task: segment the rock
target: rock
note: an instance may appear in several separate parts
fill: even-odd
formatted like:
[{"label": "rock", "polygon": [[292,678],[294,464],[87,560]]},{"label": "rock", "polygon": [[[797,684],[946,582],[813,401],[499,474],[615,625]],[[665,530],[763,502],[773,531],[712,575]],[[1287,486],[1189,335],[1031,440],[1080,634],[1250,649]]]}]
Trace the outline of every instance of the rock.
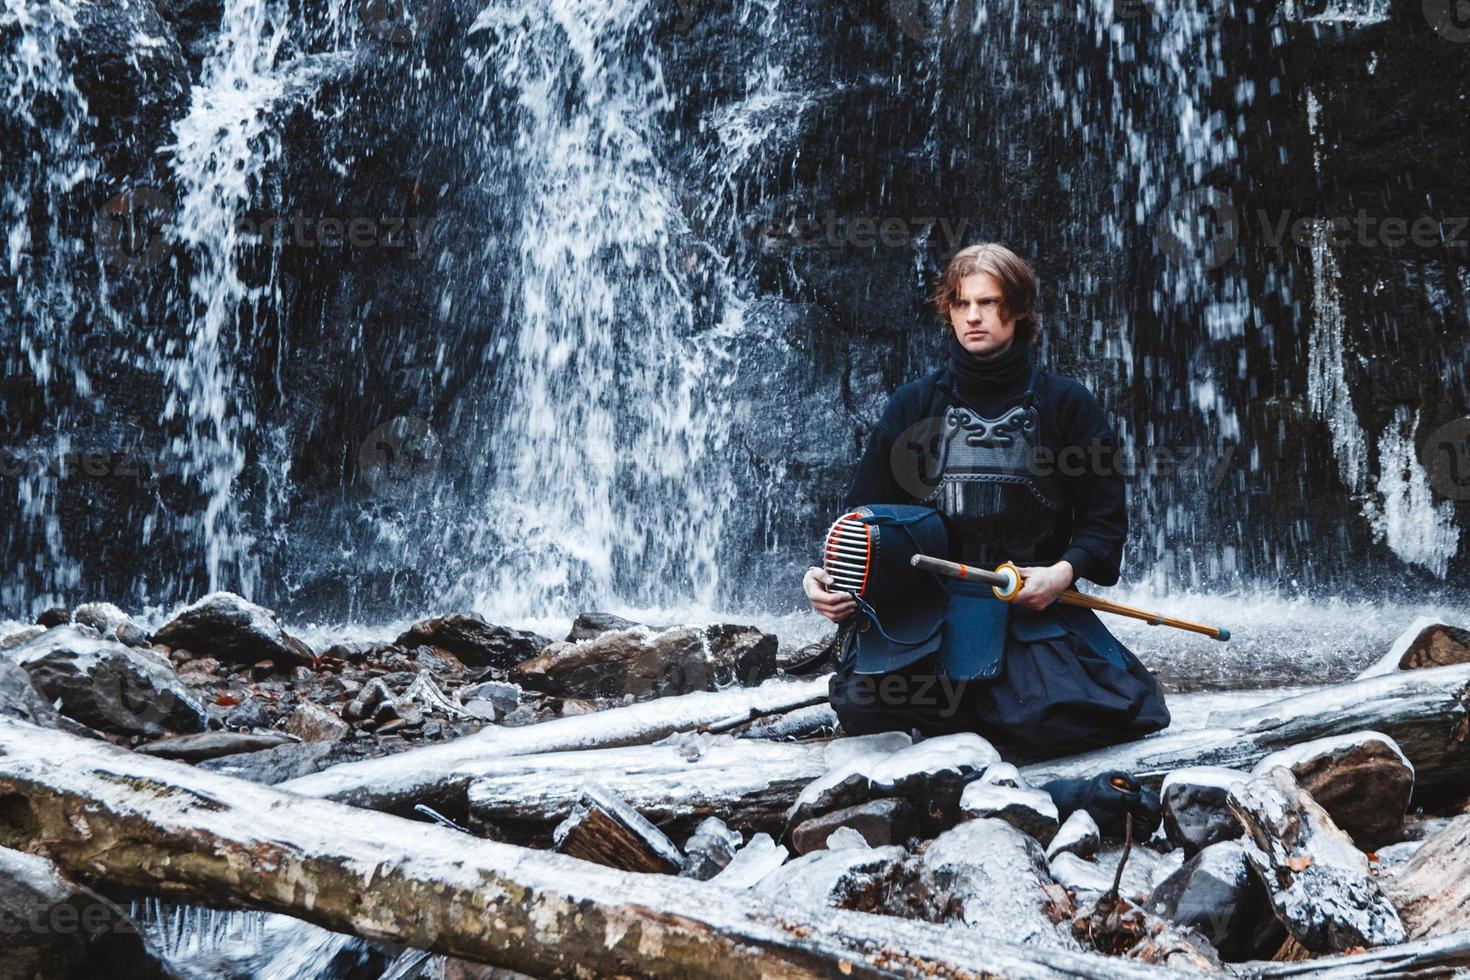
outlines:
[{"label": "rock", "polygon": [[41,612],[36,619],[36,624],[49,629],[71,623],[71,612],[64,607],[51,607]]},{"label": "rock", "polygon": [[278,624],[273,613],[232,593],[217,592],[206,596],[183,610],[154,634],[154,642],[171,648],[183,647],[199,655],[234,664],[254,664],[263,660],[272,660],[273,668],[285,671],[297,666],[313,666],[316,657],[306,644],[286,633]]},{"label": "rock", "polygon": [[106,602],[95,602],[80,605],[72,612],[72,623],[89,626],[105,637],[111,636],[116,639],[115,631],[119,626],[132,625],[130,617],[114,604]]},{"label": "rock", "polygon": [[757,833],[738,851],[728,865],[720,872],[708,880],[712,884],[735,890],[744,890],[752,887],[784,864],[789,854],[786,848],[774,842],[768,833]]},{"label": "rock", "polygon": [[908,733],[886,732],[872,735],[838,739],[831,743],[831,767],[820,777],[805,786],[786,814],[788,830],[813,817],[866,801],[872,796],[867,772],[879,763],[913,744]]},{"label": "rock", "polygon": [[18,719],[39,726],[51,728],[61,727],[62,718],[52,705],[35,687],[28,672],[17,665],[6,660],[0,659],[0,715]]},{"label": "rock", "polygon": [[497,681],[487,681],[463,687],[458,693],[460,700],[466,704],[476,700],[489,702],[502,714],[511,712],[519,706],[524,692],[520,686],[513,683]]},{"label": "rock", "polygon": [[165,738],[138,746],[135,751],[145,754],[192,763],[225,756],[262,751],[296,741],[289,736],[277,733],[205,732],[196,734]]},{"label": "rock", "polygon": [[701,821],[684,845],[685,863],[681,876],[707,881],[728,866],[742,842],[742,835],[729,829],[720,818],[711,816]]},{"label": "rock", "polygon": [[501,718],[499,723],[505,727],[519,727],[535,723],[540,720],[537,711],[532,705],[523,704]]},{"label": "rock", "polygon": [[116,639],[129,647],[140,648],[148,647],[152,642],[152,638],[149,633],[131,622],[125,622],[115,626],[114,633]]},{"label": "rock", "polygon": [[1029,788],[1029,784],[1024,778],[1017,767],[1007,762],[999,762],[988,767],[978,782],[988,785],[995,785],[1023,789]]},{"label": "rock", "polygon": [[900,799],[879,799],[836,810],[807,820],[795,828],[790,835],[793,848],[799,854],[806,854],[829,846],[826,840],[838,828],[849,828],[871,847],[878,847],[904,843],[918,831],[918,815],[910,802]]},{"label": "rock", "polygon": [[581,642],[609,632],[621,631],[636,628],[639,624],[612,614],[600,612],[582,612],[575,618],[565,641],[571,643]]},{"label": "rock", "polygon": [[1000,760],[999,754],[988,741],[974,733],[959,733],[927,739],[876,761],[866,769],[871,794],[875,796],[901,796],[913,803],[923,819],[923,833],[927,836],[937,835],[955,824],[960,818],[960,797],[966,785]]},{"label": "rock", "polygon": [[199,732],[206,727],[206,712],[169,667],[142,653],[112,640],[104,640],[70,625],[52,629],[11,651],[11,659],[27,671],[35,688],[52,703],[59,701],[61,713],[98,731],[121,735],[139,735],[154,738],[177,732]]},{"label": "rock", "polygon": [[[1095,861],[1085,860],[1069,852],[1060,852],[1050,859],[1050,867],[1057,880],[1077,893],[1080,901],[1091,901],[1111,890],[1124,849],[1116,846],[1098,851]],[[1183,859],[1182,853],[1177,851],[1175,857],[1160,855],[1149,848],[1135,844],[1129,851],[1118,886],[1120,896],[1129,901],[1140,904],[1148,900],[1157,884],[1178,868]]]},{"label": "rock", "polygon": [[1081,858],[1086,858],[1096,854],[1100,846],[1101,836],[1095,822],[1085,810],[1076,810],[1061,825],[1056,834],[1047,848],[1047,856],[1049,861],[1062,853],[1070,853]]},{"label": "rock", "polygon": [[1228,805],[1228,797],[1231,784],[1251,779],[1250,774],[1240,770],[1218,767],[1200,766],[1175,770],[1166,776],[1160,791],[1164,830],[1169,840],[1183,848],[1187,856],[1192,856],[1210,845],[1239,838],[1244,831]]},{"label": "rock", "polygon": [[415,665],[420,668],[440,677],[455,677],[464,673],[467,667],[457,656],[445,649],[433,646],[418,646],[412,650]]},{"label": "rock", "polygon": [[1286,932],[1271,913],[1268,896],[1260,882],[1251,871],[1242,845],[1234,840],[1208,845],[1155,887],[1145,908],[1178,926],[1194,930],[1210,941],[1222,958],[1231,961],[1269,958],[1286,938]]},{"label": "rock", "polygon": [[1058,812],[1050,796],[1046,792],[978,781],[965,786],[959,801],[960,812],[966,819],[991,818],[1002,820],[1032,837],[1044,846],[1051,842],[1059,829]]},{"label": "rock", "polygon": [[1078,809],[1085,809],[1094,820],[1105,838],[1119,839],[1124,838],[1127,814],[1133,815],[1133,836],[1135,840],[1147,839],[1158,827],[1161,819],[1159,796],[1152,789],[1143,786],[1128,773],[1114,770],[1101,773],[1090,779],[1058,779],[1047,782],[1041,788],[1052,797],[1061,819],[1065,819]]},{"label": "rock", "polygon": [[982,929],[1013,942],[1067,949],[1078,948],[1069,935],[1055,926],[1060,917],[1053,879],[1040,845],[1031,837],[997,819],[968,820],[940,834],[925,850],[920,861],[920,891],[927,896],[937,921],[959,920],[973,928]]},{"label": "rock", "polygon": [[375,678],[362,689],[343,709],[342,716],[346,721],[353,722],[370,717],[377,707],[385,701],[391,705],[394,700],[394,694],[382,678]]},{"label": "rock", "polygon": [[1388,651],[1381,659],[1358,675],[1359,679],[1387,674],[1400,670],[1409,670],[1456,664],[1470,663],[1470,630],[1452,626],[1430,617],[1418,617],[1391,645]]},{"label": "rock", "polygon": [[714,625],[705,627],[675,627],[658,633],[643,627],[604,633],[585,641],[553,643],[539,655],[515,667],[514,677],[527,686],[561,696],[618,698],[631,692],[637,699],[719,689],[734,684],[757,684],[775,673],[776,638],[751,627]]},{"label": "rock", "polygon": [[0,651],[23,644],[46,631],[44,626],[35,625],[21,628],[17,631],[0,638]]},{"label": "rock", "polygon": [[1371,875],[1368,859],[1284,767],[1277,767],[1231,789],[1230,805],[1245,828],[1245,853],[1252,867],[1267,888],[1275,915],[1300,944],[1313,952],[1341,952],[1355,947],[1398,944],[1406,938],[1405,926]]},{"label": "rock", "polygon": [[415,624],[394,641],[397,646],[411,649],[423,645],[438,647],[448,651],[469,668],[493,668],[507,670],[519,663],[533,657],[552,641],[533,633],[491,624],[476,614],[453,614],[426,619]]},{"label": "rock", "polygon": [[350,641],[331,645],[322,654],[322,659],[334,659],[356,664],[380,657],[387,653],[398,649],[393,643],[384,641]]},{"label": "rock", "polygon": [[5,936],[3,956],[0,960],[0,977],[34,980],[103,977],[130,980],[162,980],[172,975],[146,945],[135,923],[121,907],[89,889],[74,884],[62,876],[54,864],[41,857],[0,846],[0,933]]},{"label": "rock", "polygon": [[826,906],[864,911],[871,911],[881,906],[897,880],[907,851],[898,845],[875,848],[861,846],[818,850],[799,857],[779,867],[756,883],[751,890],[752,897],[812,908]]},{"label": "rock", "polygon": [[1077,895],[1079,901],[1094,898],[1110,890],[1113,876],[1097,864],[1069,852],[1061,852],[1049,859],[1049,869],[1056,881]]},{"label": "rock", "polygon": [[1391,737],[1377,732],[1360,732],[1315,740],[1267,755],[1253,770],[1258,776],[1278,767],[1290,769],[1299,784],[1363,850],[1371,850],[1402,838],[1405,819],[1414,786],[1414,768]]},{"label": "rock", "polygon": [[244,731],[273,727],[274,722],[270,704],[265,699],[255,696],[247,696],[237,705],[230,708],[224,717],[224,724],[234,729]]},{"label": "rock", "polygon": [[284,730],[306,742],[335,741],[346,737],[350,731],[350,726],[333,712],[310,702],[304,702],[298,705],[287,720]]}]

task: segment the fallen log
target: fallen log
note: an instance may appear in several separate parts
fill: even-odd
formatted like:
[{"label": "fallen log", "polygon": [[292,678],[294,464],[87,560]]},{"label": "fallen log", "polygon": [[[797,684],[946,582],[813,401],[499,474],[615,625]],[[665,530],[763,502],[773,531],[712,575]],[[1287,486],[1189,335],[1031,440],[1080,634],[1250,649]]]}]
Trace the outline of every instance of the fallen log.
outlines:
[{"label": "fallen log", "polygon": [[1470,929],[1470,815],[1461,815],[1429,840],[1407,861],[1393,872],[1386,883],[1385,890],[1403,918],[1410,938],[1419,939]]},{"label": "fallen log", "polygon": [[589,785],[571,814],[558,825],[554,834],[555,845],[558,852],[606,866],[631,871],[662,874],[677,874],[684,866],[684,856],[672,841],[626,803],[602,787]]},{"label": "fallen log", "polygon": [[979,973],[1017,977],[1165,977],[1160,970],[1062,950],[1036,950],[944,926],[845,910],[801,908],[768,897],[757,903],[725,889],[680,877],[621,872],[571,858],[472,838],[452,830],[301,796],[0,718],[0,844],[40,853],[82,880],[149,891],[184,901],[233,904],[287,914],[338,932],[385,940],[537,975],[681,977],[975,976]]},{"label": "fallen log", "polygon": [[806,784],[824,774],[833,763],[829,746],[847,741],[811,743],[773,743],[722,736],[682,737],[683,743],[539,754],[486,761],[476,767],[481,774],[469,784],[467,795],[470,826],[477,828],[489,826],[517,841],[540,841],[552,825],[570,813],[590,781],[604,786],[644,816],[677,837],[689,832],[706,816],[718,816],[731,828],[743,833],[780,830],[786,808]]},{"label": "fallen log", "polygon": [[408,814],[416,804],[425,803],[455,815],[464,812],[465,790],[490,765],[508,756],[652,743],[674,732],[692,730],[753,710],[764,711],[809,703],[813,696],[826,691],[827,678],[798,681],[769,681],[757,687],[693,693],[515,728],[491,727],[451,742],[374,759],[340,765],[279,784],[279,788],[307,796],[317,796],[360,807]]},{"label": "fallen log", "polygon": [[1321,738],[1358,731],[1377,731],[1392,737],[1412,764],[1416,774],[1416,799],[1432,798],[1446,791],[1462,790],[1470,769],[1470,713],[1470,665],[1456,665],[1368,678],[1255,707],[1211,715],[1206,728],[1172,733],[1168,730],[1142,740],[1023,767],[1023,773],[1033,786],[1057,777],[1083,778],[1111,768],[1125,771],[1155,787],[1170,771],[1190,766],[1216,766],[1250,770],[1271,751]]},{"label": "fallen log", "polygon": [[1309,977],[1315,980],[1363,980],[1443,977],[1454,976],[1457,970],[1470,967],[1470,930],[1370,951],[1290,962],[1251,961],[1232,965],[1230,971],[1240,977],[1268,979]]}]

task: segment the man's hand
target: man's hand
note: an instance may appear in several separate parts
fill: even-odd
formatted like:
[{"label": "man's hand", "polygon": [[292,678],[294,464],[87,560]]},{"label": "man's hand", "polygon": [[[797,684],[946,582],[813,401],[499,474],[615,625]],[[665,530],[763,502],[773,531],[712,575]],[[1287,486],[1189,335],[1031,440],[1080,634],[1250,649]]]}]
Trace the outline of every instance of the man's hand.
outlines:
[{"label": "man's hand", "polygon": [[830,591],[828,587],[833,581],[830,575],[820,568],[813,566],[808,569],[803,578],[803,589],[813,608],[816,612],[834,622],[840,622],[852,614],[857,606],[852,594],[842,591]]},{"label": "man's hand", "polygon": [[1019,568],[1024,585],[1013,601],[1038,611],[1047,607],[1063,592],[1070,587],[1074,580],[1075,572],[1070,562],[1063,560],[1049,566],[1023,566]]}]

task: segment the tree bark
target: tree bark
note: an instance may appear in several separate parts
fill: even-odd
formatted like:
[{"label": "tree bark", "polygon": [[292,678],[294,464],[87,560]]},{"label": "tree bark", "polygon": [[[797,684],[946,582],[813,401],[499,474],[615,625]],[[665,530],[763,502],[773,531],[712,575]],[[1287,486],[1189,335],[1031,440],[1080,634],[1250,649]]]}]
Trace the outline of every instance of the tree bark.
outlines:
[{"label": "tree bark", "polygon": [[1166,977],[1161,970],[1090,955],[1016,946],[971,931],[851,911],[801,908],[770,900],[753,903],[716,886],[677,877],[620,872],[559,855],[479,840],[452,830],[301,796],[0,718],[0,846],[16,846],[44,855],[75,876],[188,901],[223,903],[289,914],[335,931],[394,942],[538,975],[746,978],[855,976]]},{"label": "tree bark", "polygon": [[1311,977],[1315,980],[1372,980],[1378,978],[1401,980],[1418,977],[1441,978],[1453,975],[1457,969],[1470,968],[1470,930],[1359,953],[1288,962],[1253,961],[1231,965],[1230,971],[1240,977],[1268,979],[1273,978]]},{"label": "tree bark", "polygon": [[1432,798],[1447,791],[1462,791],[1470,766],[1470,748],[1465,744],[1470,733],[1470,666],[1462,665],[1406,672],[1356,681],[1256,707],[1210,715],[1209,727],[1172,734],[1168,732],[1088,753],[1026,766],[1022,772],[1034,786],[1055,777],[1089,777],[1110,769],[1120,769],[1151,785],[1158,785],[1170,771],[1188,766],[1215,765],[1250,771],[1268,752],[1319,738],[1359,731],[1378,731],[1393,738],[1416,769],[1416,799]]},{"label": "tree bark", "polygon": [[463,739],[389,756],[340,765],[279,784],[279,788],[304,795],[321,797],[365,808],[405,814],[422,802],[455,817],[465,814],[465,792],[471,780],[499,760],[509,756],[646,744],[678,731],[695,730],[753,710],[763,711],[808,703],[813,696],[826,690],[827,678],[800,681],[769,681],[757,687],[682,695],[516,728],[490,727]]},{"label": "tree bark", "polygon": [[1470,815],[1461,815],[1429,840],[1387,880],[1385,890],[1400,912],[1412,940],[1449,934],[1462,930],[1470,930]]}]

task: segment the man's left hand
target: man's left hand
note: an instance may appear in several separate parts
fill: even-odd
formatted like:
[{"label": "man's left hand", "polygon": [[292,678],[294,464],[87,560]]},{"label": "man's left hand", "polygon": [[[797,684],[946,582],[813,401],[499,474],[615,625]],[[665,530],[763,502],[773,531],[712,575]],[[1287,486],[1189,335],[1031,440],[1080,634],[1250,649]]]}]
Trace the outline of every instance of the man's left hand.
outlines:
[{"label": "man's left hand", "polygon": [[1058,596],[1073,584],[1075,572],[1070,562],[1063,560],[1049,566],[1023,566],[1019,568],[1023,581],[1022,589],[1012,601],[1039,611],[1050,605]]}]

